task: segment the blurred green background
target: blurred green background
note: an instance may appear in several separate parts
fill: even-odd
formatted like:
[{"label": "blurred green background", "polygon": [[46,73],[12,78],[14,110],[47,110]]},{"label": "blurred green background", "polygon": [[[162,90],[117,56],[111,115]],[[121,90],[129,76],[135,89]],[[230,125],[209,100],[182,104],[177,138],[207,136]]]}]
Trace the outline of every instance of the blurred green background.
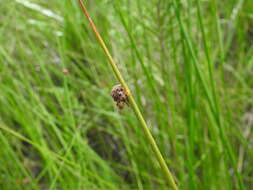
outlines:
[{"label": "blurred green background", "polygon": [[[165,182],[163,174],[143,134],[138,121],[130,108],[118,111],[110,95],[111,88],[118,83],[76,0],[0,0],[0,186],[1,190],[126,190],[139,190],[170,189]],[[113,0],[85,0],[89,11],[132,91],[167,163],[172,171],[181,190],[215,190],[252,189],[253,185],[253,8],[253,0]]]}]

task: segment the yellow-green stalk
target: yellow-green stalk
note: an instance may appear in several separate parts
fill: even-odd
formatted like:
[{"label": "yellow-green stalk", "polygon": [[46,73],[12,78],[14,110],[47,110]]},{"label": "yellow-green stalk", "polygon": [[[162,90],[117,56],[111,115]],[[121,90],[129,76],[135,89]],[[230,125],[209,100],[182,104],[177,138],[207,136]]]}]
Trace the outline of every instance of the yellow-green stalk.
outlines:
[{"label": "yellow-green stalk", "polygon": [[94,33],[98,41],[105,53],[105,54],[109,60],[110,65],[112,68],[117,78],[126,91],[129,99],[129,102],[136,116],[140,122],[144,133],[156,157],[165,175],[166,179],[168,183],[173,189],[174,190],[178,190],[178,188],[175,182],[174,178],[169,169],[151,133],[135,101],[128,86],[122,76],[121,73],[118,68],[116,63],[112,57],[104,41],[98,31],[89,14],[82,0],[78,0],[83,12],[87,18]]}]

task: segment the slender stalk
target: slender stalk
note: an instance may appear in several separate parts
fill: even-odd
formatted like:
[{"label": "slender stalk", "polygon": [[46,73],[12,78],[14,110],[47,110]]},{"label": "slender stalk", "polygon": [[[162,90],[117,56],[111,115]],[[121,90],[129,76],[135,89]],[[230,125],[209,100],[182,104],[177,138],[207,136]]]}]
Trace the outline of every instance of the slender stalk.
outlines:
[{"label": "slender stalk", "polygon": [[125,89],[128,95],[130,104],[136,116],[140,122],[144,133],[156,157],[165,175],[167,181],[171,186],[174,190],[178,190],[178,188],[175,182],[174,178],[166,164],[166,163],[154,139],[136,103],[134,99],[128,86],[122,76],[115,62],[110,53],[97,29],[90,16],[82,0],[78,0],[83,12],[87,18],[94,33],[99,43],[104,51],[106,55],[109,60],[110,65],[112,68],[117,78],[121,84]]}]

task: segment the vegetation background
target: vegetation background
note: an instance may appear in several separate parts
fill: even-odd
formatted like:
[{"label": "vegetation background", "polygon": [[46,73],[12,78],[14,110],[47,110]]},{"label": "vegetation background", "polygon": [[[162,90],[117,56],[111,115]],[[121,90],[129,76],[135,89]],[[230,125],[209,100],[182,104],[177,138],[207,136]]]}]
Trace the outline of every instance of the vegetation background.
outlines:
[{"label": "vegetation background", "polygon": [[[140,190],[169,189],[164,180],[163,174],[146,141],[138,122],[130,108],[118,111],[110,95],[111,89],[117,82],[76,0],[0,0],[0,186],[0,190],[75,190],[136,189]],[[90,0],[85,1],[94,21],[105,40],[125,77],[164,156],[169,167],[172,171],[181,190],[214,190],[253,189],[253,183],[253,41],[253,0],[133,0]]]}]

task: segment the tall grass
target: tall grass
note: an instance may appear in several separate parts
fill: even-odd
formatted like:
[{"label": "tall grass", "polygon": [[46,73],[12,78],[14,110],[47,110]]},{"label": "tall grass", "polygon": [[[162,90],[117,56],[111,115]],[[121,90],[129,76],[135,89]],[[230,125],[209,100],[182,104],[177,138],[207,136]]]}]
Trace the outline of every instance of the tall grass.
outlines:
[{"label": "tall grass", "polygon": [[[28,0],[33,5],[18,1],[6,1],[0,2],[0,107],[0,189],[67,189],[141,189],[168,189],[160,168],[154,157],[150,157],[150,149],[134,114],[128,108],[118,112],[110,96],[110,91],[116,80],[107,66],[105,57],[92,32],[86,23],[76,0],[56,0],[48,1]],[[252,135],[253,101],[252,97],[253,73],[252,23],[253,2],[245,0],[235,1],[230,0],[220,1],[213,0],[201,1],[158,0],[114,1],[103,1],[95,0],[87,2],[91,15],[117,63],[129,83],[138,104],[142,104],[141,110],[148,124],[167,163],[175,176],[180,189],[222,189],[226,190],[237,189],[251,189],[253,185],[252,173],[253,169]],[[64,74],[63,69],[68,69],[70,74]],[[48,14],[48,10],[55,14]],[[34,8],[34,3],[39,9]]]}]

